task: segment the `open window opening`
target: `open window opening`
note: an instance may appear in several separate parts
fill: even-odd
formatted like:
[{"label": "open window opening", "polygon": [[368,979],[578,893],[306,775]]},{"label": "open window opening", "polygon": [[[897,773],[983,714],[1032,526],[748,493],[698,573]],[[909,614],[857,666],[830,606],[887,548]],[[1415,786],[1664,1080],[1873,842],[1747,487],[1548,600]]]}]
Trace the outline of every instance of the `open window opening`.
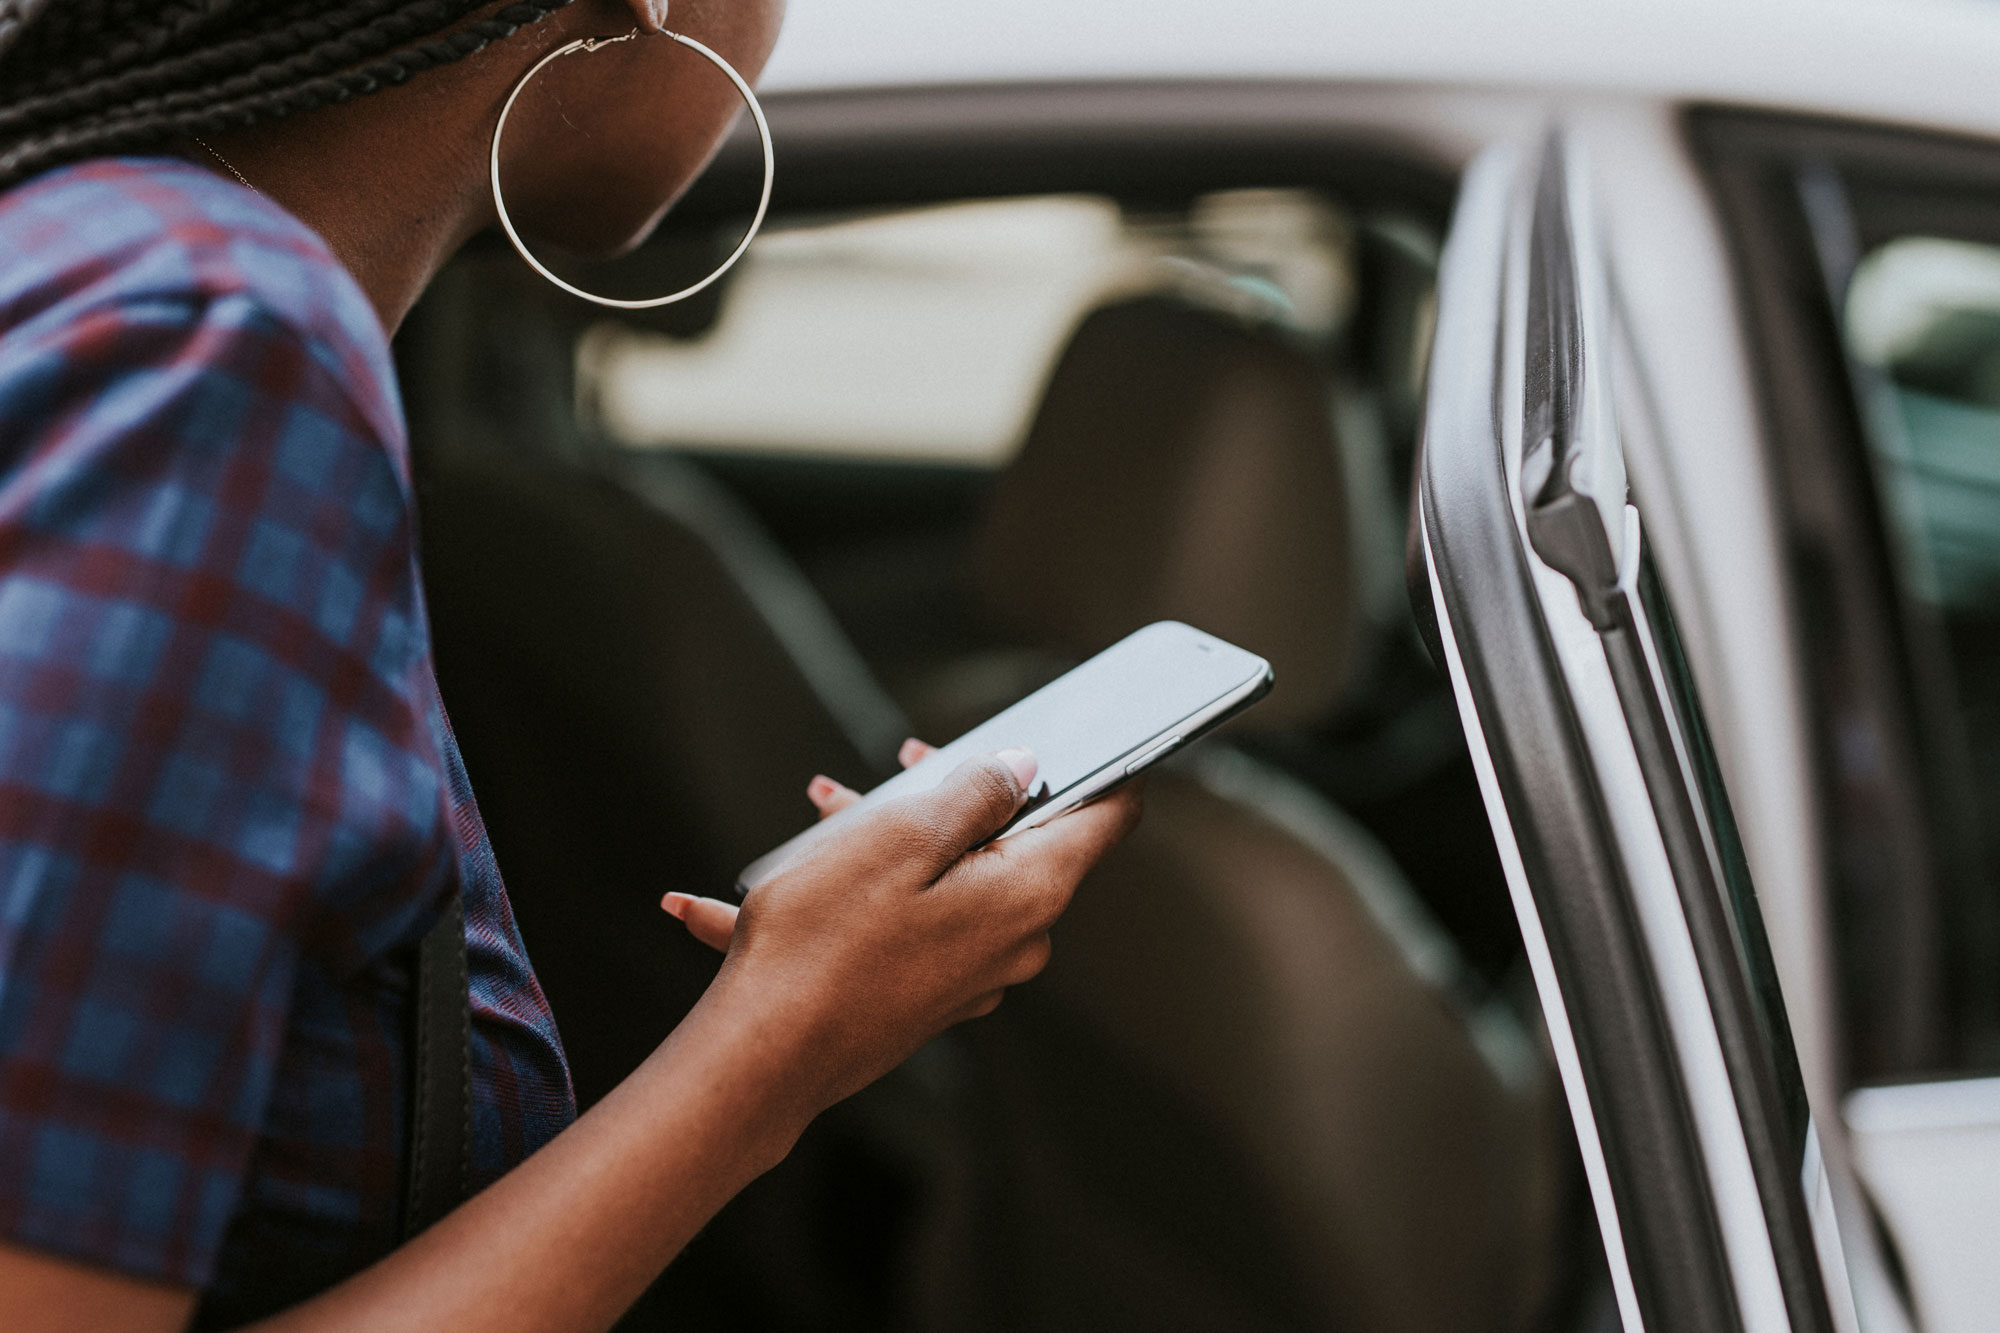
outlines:
[{"label": "open window opening", "polygon": [[[632,1316],[631,1328],[1580,1328],[1605,1314],[1600,1258],[1505,889],[1451,700],[1409,623],[1401,572],[1417,417],[1451,172],[1362,145],[1171,145],[1091,148],[1102,171],[974,142],[916,192],[890,146],[871,167],[818,171],[703,310],[614,322],[546,299],[498,249],[463,256],[404,340],[440,676],[525,934],[572,1051],[582,1101],[600,1094],[672,1025],[713,967],[652,911],[663,888],[712,892],[810,816],[798,791],[814,771],[872,786],[906,733],[945,740],[1142,623],[1172,615],[1243,643],[1274,661],[1280,686],[1241,726],[1177,760],[1154,781],[1146,828],[1085,886],[1046,976],[823,1121],[791,1161],[733,1205]],[[655,248],[695,259],[733,220],[697,201]]]}]

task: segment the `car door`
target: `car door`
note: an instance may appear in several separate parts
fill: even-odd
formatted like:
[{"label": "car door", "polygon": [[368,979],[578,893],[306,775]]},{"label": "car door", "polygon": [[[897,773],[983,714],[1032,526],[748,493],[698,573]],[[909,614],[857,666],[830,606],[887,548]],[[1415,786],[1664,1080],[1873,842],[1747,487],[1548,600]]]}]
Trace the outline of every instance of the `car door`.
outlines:
[{"label": "car door", "polygon": [[1448,670],[1548,1022],[1626,1330],[1845,1330],[1855,1326],[1830,1195],[1760,915],[1668,602],[1648,556],[1643,518],[1628,495],[1620,437],[1652,428],[1596,235],[1586,160],[1558,134],[1538,148],[1492,148],[1466,176],[1442,266],[1418,488],[1417,592]]}]

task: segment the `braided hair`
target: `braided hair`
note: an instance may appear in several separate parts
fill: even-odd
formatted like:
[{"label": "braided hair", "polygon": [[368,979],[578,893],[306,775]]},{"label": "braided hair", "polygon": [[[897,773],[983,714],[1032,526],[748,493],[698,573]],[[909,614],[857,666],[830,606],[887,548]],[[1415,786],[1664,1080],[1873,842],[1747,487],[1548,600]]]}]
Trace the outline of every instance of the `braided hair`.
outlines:
[{"label": "braided hair", "polygon": [[493,0],[0,0],[0,190],[53,165],[90,156],[154,149],[185,137],[218,134],[350,100],[469,55],[541,19],[570,0],[518,0],[468,23]]}]

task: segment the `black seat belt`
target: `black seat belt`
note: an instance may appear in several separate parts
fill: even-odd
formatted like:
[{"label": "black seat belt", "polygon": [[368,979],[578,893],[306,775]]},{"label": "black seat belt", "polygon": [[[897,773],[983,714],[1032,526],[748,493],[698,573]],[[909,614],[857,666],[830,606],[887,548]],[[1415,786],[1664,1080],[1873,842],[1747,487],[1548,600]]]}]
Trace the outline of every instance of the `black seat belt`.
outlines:
[{"label": "black seat belt", "polygon": [[410,1051],[411,1094],[405,1177],[402,1239],[408,1240],[454,1209],[466,1196],[469,1175],[470,1101],[470,1016],[469,977],[461,896],[454,894],[449,906],[419,944],[412,988]]}]

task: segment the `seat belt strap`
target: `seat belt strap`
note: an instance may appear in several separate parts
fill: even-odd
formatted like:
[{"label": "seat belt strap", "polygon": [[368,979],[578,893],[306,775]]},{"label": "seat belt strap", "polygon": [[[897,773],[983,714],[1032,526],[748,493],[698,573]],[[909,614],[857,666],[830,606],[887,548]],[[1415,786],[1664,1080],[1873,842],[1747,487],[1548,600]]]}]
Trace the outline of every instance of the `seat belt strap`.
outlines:
[{"label": "seat belt strap", "polygon": [[408,1241],[463,1202],[467,1190],[470,1128],[470,1012],[469,979],[462,900],[456,892],[440,919],[419,943],[412,991],[411,1068],[412,1083],[405,1174],[402,1238]]}]

